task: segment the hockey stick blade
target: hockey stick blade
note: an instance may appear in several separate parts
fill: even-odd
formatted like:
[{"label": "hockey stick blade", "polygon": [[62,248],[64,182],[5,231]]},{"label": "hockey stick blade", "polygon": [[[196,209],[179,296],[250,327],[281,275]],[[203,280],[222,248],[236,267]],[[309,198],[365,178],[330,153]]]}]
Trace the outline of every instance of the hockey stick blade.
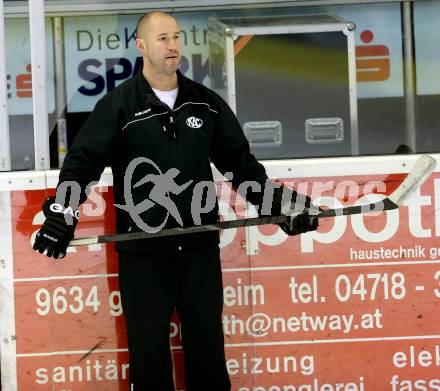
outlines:
[{"label": "hockey stick blade", "polygon": [[400,206],[420,187],[431,174],[435,168],[437,163],[435,159],[428,155],[422,155],[416,162],[413,168],[401,184],[388,198],[394,203],[399,206]]},{"label": "hockey stick blade", "polygon": [[432,173],[436,166],[436,160],[432,157],[428,155],[422,155],[416,162],[410,172],[401,183],[398,188],[393,191],[388,197],[380,201],[374,203],[347,207],[343,208],[325,210],[319,213],[318,217],[320,218],[333,217],[347,215],[368,213],[373,212],[377,212],[395,209],[401,206],[428,177]]},{"label": "hockey stick blade", "polygon": [[[145,232],[133,232],[121,234],[105,235],[79,238],[71,241],[69,247],[75,246],[88,245],[102,243],[172,236],[194,233],[196,233],[251,226],[271,224],[277,224],[288,221],[289,217],[282,215],[280,216],[272,216],[251,218],[219,222],[210,224],[186,227],[180,227],[165,229],[155,233]],[[422,155],[416,162],[413,168],[397,189],[388,197],[380,201],[369,204],[320,211],[317,215],[318,218],[324,218],[373,212],[396,209],[425,181],[436,167],[436,160],[428,155]]]}]

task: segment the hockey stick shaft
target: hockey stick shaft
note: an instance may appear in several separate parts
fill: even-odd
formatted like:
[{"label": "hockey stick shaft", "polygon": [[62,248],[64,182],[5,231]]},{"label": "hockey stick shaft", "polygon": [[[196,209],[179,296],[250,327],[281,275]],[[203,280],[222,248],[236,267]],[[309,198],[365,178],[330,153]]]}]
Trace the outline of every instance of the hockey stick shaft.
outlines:
[{"label": "hockey stick shaft", "polygon": [[183,235],[195,233],[214,231],[225,229],[238,228],[250,226],[272,224],[277,224],[281,222],[288,222],[288,216],[269,216],[265,217],[259,217],[218,222],[211,224],[207,224],[195,226],[183,227],[179,227],[164,229],[154,233],[141,231],[121,234],[105,235],[90,237],[79,238],[71,241],[69,246],[73,246],[122,241],[142,239],[162,237]]},{"label": "hockey stick shaft", "polygon": [[[277,224],[289,221],[290,217],[283,215],[275,216],[259,217],[235,220],[218,222],[212,224],[164,229],[154,233],[148,232],[133,232],[121,234],[106,235],[87,237],[75,239],[70,242],[70,246],[76,246],[112,242],[162,237],[204,232],[251,226],[271,224]],[[413,168],[398,188],[388,197],[380,201],[369,204],[320,211],[315,217],[324,218],[390,210],[398,208],[426,179],[432,172],[436,166],[436,160],[427,155],[422,155],[416,162]]]},{"label": "hockey stick shaft", "polygon": [[[249,218],[219,222],[195,226],[183,227],[179,227],[164,229],[154,233],[150,232],[133,232],[121,234],[94,236],[96,237],[87,237],[75,239],[70,242],[70,246],[88,245],[92,244],[142,239],[181,235],[236,228],[273,224],[277,224],[289,221],[289,217],[284,214],[279,216],[273,216]],[[387,210],[399,207],[390,203],[388,207],[384,206],[383,201],[366,206],[354,206],[337,209],[330,209],[323,211],[316,216],[322,218],[363,213],[380,210]]]}]

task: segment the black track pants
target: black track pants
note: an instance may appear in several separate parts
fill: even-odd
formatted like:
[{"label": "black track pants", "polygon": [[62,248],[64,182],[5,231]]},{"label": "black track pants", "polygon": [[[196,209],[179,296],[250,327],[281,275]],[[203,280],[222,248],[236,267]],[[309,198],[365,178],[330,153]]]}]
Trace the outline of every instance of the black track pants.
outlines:
[{"label": "black track pants", "polygon": [[184,354],[186,391],[230,391],[230,383],[225,362],[222,322],[223,294],[222,279],[218,243],[210,242],[197,246],[187,247],[177,242],[160,250],[143,253],[119,252],[119,274],[121,295],[128,337],[131,388],[135,391],[174,391],[173,372],[169,341],[170,322],[174,307],[177,309],[182,328],[182,343]]}]

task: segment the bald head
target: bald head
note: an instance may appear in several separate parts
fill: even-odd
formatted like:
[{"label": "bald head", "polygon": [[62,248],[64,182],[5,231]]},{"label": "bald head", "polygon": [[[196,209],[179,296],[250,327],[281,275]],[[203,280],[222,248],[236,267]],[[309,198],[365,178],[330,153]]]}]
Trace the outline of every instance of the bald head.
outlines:
[{"label": "bald head", "polygon": [[153,87],[161,85],[165,87],[177,85],[177,79],[176,72],[179,66],[181,58],[180,35],[180,28],[175,18],[169,14],[163,12],[156,11],[144,14],[139,20],[136,29],[136,46],[142,55],[143,59],[143,74]]},{"label": "bald head", "polygon": [[151,30],[152,28],[157,27],[164,21],[171,22],[171,19],[177,26],[177,20],[170,14],[159,11],[152,11],[144,14],[138,21],[136,27],[136,38],[144,39]]}]

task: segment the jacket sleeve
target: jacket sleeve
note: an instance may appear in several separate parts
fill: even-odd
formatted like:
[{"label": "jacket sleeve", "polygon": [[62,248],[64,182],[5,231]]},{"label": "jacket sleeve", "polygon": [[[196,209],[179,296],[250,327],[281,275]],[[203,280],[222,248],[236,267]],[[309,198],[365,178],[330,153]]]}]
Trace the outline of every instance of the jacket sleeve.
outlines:
[{"label": "jacket sleeve", "polygon": [[[57,189],[57,198],[62,193],[60,200],[63,199],[65,205],[73,206],[77,207],[81,203],[85,201],[87,197],[86,190],[91,181],[98,181],[106,165],[110,164],[110,158],[117,142],[119,131],[118,110],[112,103],[111,95],[107,95],[98,101],[94,109],[85,122],[77,134],[71,147],[66,156],[61,169]],[[78,184],[81,191],[78,200],[78,196],[73,197],[73,188],[66,185],[73,182]],[[60,190],[64,185],[69,189],[66,194]]]},{"label": "jacket sleeve", "polygon": [[[263,201],[264,189],[274,184],[268,180],[264,166],[258,162],[250,150],[249,144],[239,123],[235,115],[228,105],[220,96],[213,92],[214,106],[218,112],[213,114],[215,120],[215,124],[213,146],[211,153],[211,159],[215,166],[223,175],[228,172],[233,172],[232,184],[235,190],[239,189],[240,184],[249,181],[253,181],[259,184],[261,191],[252,191],[248,188],[246,194],[240,194],[246,197],[247,200],[256,206],[260,214]],[[281,194],[275,185],[274,191],[269,194],[273,194],[271,210],[270,214],[279,214],[280,208]]]}]

